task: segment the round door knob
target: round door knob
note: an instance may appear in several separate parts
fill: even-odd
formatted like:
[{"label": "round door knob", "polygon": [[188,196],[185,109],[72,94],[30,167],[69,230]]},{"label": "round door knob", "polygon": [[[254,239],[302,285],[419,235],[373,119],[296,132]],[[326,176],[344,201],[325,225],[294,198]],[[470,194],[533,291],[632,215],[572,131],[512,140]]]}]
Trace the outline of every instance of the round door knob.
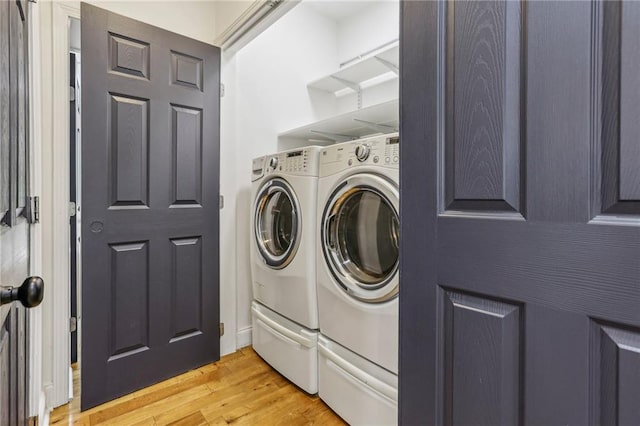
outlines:
[{"label": "round door knob", "polygon": [[277,157],[272,157],[270,160],[269,164],[272,169],[276,169],[276,168],[278,165],[279,161]]},{"label": "round door knob", "polygon": [[370,148],[367,144],[357,145],[355,152],[356,158],[361,162],[365,161],[369,156],[370,152]]},{"label": "round door knob", "polygon": [[26,279],[18,289],[18,299],[25,307],[30,308],[37,306],[42,302],[44,294],[44,282],[42,278],[37,276],[33,276]]},{"label": "round door knob", "polygon": [[0,303],[3,304],[10,303],[14,301],[20,301],[25,307],[30,308],[38,306],[42,301],[44,294],[44,282],[41,277],[33,276],[26,279],[19,288],[11,287],[4,287],[0,288]]}]

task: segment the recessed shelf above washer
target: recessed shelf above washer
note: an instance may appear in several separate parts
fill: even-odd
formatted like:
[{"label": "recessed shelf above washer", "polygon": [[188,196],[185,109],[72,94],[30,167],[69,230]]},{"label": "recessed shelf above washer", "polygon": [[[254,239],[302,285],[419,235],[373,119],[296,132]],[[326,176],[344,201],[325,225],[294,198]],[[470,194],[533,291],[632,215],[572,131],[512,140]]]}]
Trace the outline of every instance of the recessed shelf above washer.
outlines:
[{"label": "recessed shelf above washer", "polygon": [[346,93],[356,92],[367,87],[393,79],[398,78],[399,68],[399,43],[395,42],[387,46],[371,53],[344,67],[338,71],[314,81],[308,84],[306,87],[321,90],[339,95],[346,89]]},{"label": "recessed shelf above washer", "polygon": [[314,123],[278,134],[279,148],[285,149],[313,144],[322,145],[329,145],[335,143],[358,139],[362,137],[382,133],[390,133],[398,131],[399,123],[399,101],[396,99],[339,115]]}]

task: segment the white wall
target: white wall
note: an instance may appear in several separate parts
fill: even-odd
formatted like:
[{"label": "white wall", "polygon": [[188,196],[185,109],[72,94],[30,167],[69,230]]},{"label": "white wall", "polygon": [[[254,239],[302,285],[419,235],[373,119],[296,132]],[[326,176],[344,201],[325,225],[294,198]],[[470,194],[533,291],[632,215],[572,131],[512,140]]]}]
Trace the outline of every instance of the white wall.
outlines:
[{"label": "white wall", "polygon": [[215,1],[173,0],[138,0],[134,1],[104,0],[88,0],[87,2],[116,13],[189,37],[212,44],[217,35],[215,21],[225,22],[222,18],[216,19],[216,15],[225,11],[216,11]]},{"label": "white wall", "polygon": [[221,98],[220,173],[220,192],[224,199],[224,207],[220,212],[220,281],[221,319],[225,324],[225,333],[221,340],[221,355],[234,352],[239,345],[238,340],[236,310],[236,245],[237,241],[235,223],[236,218],[235,203],[238,184],[235,167],[238,150],[233,137],[236,121],[236,105],[232,90],[235,85],[236,65],[235,58],[230,58],[223,54],[221,65],[221,81],[225,86],[226,95]]},{"label": "white wall", "polygon": [[[399,39],[399,2],[395,0],[382,0],[384,1],[366,2],[366,7],[338,21],[338,61],[342,64],[381,46]],[[398,98],[399,90],[399,79],[395,79],[362,91],[362,108],[375,104]],[[357,104],[357,98],[355,93],[338,98],[338,114],[353,110]]]},{"label": "white wall", "polygon": [[[239,344],[247,342],[242,333],[247,333],[251,327],[250,302],[252,297],[249,255],[250,229],[250,166],[253,158],[277,151],[277,133],[324,118],[335,110],[335,101],[332,96],[321,94],[310,95],[306,87],[307,83],[333,71],[338,67],[337,50],[337,30],[335,21],[319,14],[303,2],[292,10],[241,50],[235,54],[235,85],[227,90],[227,96],[235,97],[235,130],[231,139],[222,142],[234,145],[234,156],[222,159],[236,165],[233,174],[236,189],[235,200],[228,196],[227,208],[235,208],[235,215],[229,223],[236,231],[237,324],[239,333]],[[224,81],[229,78],[229,74],[223,74]],[[230,124],[223,120],[223,127]],[[222,191],[227,193],[228,189],[223,187]]]},{"label": "white wall", "polygon": [[399,38],[399,2],[395,0],[384,0],[373,2],[367,2],[367,7],[343,19],[338,22],[338,57],[339,63],[343,63],[384,44]]}]

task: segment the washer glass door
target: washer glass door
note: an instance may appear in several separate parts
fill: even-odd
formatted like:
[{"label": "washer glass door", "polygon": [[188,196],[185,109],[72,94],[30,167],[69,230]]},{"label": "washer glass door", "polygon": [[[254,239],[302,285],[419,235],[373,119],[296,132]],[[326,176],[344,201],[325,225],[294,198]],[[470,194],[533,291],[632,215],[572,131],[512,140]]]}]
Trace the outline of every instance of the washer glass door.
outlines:
[{"label": "washer glass door", "polygon": [[399,251],[399,228],[397,187],[383,178],[375,175],[361,174],[349,178],[336,188],[330,199],[323,220],[323,234],[325,257],[334,276],[345,291],[357,299],[368,302],[384,302],[396,296],[398,292],[398,279],[397,275]]},{"label": "washer glass door", "polygon": [[254,231],[258,248],[266,264],[275,269],[281,269],[289,264],[295,255],[299,241],[300,220],[298,203],[290,186],[283,179],[275,178],[265,183],[261,188],[256,198],[254,225]]}]

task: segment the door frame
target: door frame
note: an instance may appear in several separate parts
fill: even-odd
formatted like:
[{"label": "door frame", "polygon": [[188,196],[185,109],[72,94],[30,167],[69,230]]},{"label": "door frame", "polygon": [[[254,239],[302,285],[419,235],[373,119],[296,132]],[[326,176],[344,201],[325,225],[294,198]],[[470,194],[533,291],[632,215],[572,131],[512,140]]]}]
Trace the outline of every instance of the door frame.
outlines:
[{"label": "door frame", "polygon": [[[41,67],[34,67],[34,80],[41,82],[41,100],[40,135],[41,175],[36,180],[40,186],[41,225],[40,246],[37,251],[43,277],[47,277],[48,284],[42,323],[51,325],[42,329],[42,341],[44,349],[51,354],[51,361],[43,363],[42,374],[42,384],[45,396],[45,412],[69,401],[70,375],[70,341],[69,324],[70,313],[69,262],[68,206],[69,200],[69,114],[68,101],[69,97],[68,82],[69,78],[68,59],[70,40],[70,19],[80,19],[80,2],[53,2],[48,4],[40,3],[41,27]],[[44,73],[39,70],[51,70],[51,73]]]},{"label": "door frame", "polygon": [[[28,2],[29,11],[28,34],[28,81],[29,93],[28,114],[29,186],[28,192],[32,196],[42,194],[42,138],[41,92],[40,75],[41,64],[40,33],[40,8],[36,3]],[[28,377],[27,416],[43,419],[46,413],[45,404],[45,397],[42,387],[42,324],[43,308],[38,308],[27,310],[27,337]],[[30,226],[29,247],[30,253],[29,270],[31,275],[42,275],[42,230],[40,224],[35,223]]]}]

